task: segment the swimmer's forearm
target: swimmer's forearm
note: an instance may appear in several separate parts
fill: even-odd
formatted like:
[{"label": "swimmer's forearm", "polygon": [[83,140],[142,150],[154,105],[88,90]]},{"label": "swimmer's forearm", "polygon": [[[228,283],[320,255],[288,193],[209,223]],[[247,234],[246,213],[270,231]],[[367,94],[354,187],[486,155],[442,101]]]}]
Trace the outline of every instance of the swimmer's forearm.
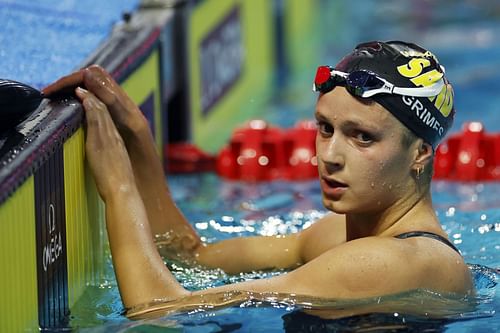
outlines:
[{"label": "swimmer's forearm", "polygon": [[175,204],[169,192],[162,164],[159,158],[152,135],[147,123],[145,121],[141,126],[137,126],[131,136],[125,139],[126,146],[131,160],[138,189],[145,205],[153,235],[162,234],[169,232],[173,232],[181,236],[186,236],[190,239],[192,244],[184,244],[189,247],[185,250],[190,250],[197,246],[200,242],[198,235]]},{"label": "swimmer's forearm", "polygon": [[213,268],[220,268],[227,273],[232,274],[243,272],[248,272],[256,270],[273,269],[296,268],[302,264],[299,244],[296,239],[296,234],[285,236],[261,236],[232,238],[211,244],[199,246],[195,252],[196,260],[202,265]]},{"label": "swimmer's forearm", "polygon": [[132,187],[115,193],[106,203],[106,216],[108,235],[109,235],[114,267],[123,303],[128,308],[153,301],[159,298],[174,299],[190,294],[177,281],[168,270],[158,253],[152,239],[144,207],[136,189]]}]

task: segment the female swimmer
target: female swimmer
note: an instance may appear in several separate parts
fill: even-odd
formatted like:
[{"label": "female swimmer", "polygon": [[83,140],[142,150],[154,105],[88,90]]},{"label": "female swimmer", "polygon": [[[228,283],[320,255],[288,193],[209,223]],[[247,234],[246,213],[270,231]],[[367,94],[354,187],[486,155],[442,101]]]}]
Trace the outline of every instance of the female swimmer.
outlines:
[{"label": "female swimmer", "polygon": [[[316,143],[322,198],[325,207],[333,212],[303,231],[283,237],[257,237],[235,238],[212,244],[204,244],[176,206],[171,197],[147,122],[138,108],[112,78],[100,67],[92,66],[65,77],[44,89],[45,95],[77,86],[76,93],[82,102],[86,115],[86,146],[87,158],[101,196],[106,205],[106,220],[114,267],[124,305],[129,308],[159,299],[173,300],[198,295],[208,295],[223,291],[273,292],[339,299],[351,299],[392,294],[419,288],[462,295],[473,292],[470,272],[461,255],[447,239],[433,208],[430,191],[435,148],[451,126],[454,114],[452,88],[445,76],[444,69],[432,53],[414,44],[394,41],[361,43],[334,67],[322,66],[318,68],[313,89],[319,93],[315,113],[318,124]],[[171,243],[172,250],[189,256],[199,264],[209,267],[218,267],[229,273],[233,273],[272,268],[291,268],[289,272],[270,278],[244,282],[191,292],[183,288],[166,267],[156,248],[152,235],[167,233],[177,241]]]}]

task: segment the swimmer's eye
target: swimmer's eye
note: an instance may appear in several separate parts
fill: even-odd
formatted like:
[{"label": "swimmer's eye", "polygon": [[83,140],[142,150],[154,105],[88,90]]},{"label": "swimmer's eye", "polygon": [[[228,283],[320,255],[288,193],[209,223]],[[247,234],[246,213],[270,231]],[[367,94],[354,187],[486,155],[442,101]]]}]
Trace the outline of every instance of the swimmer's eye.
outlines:
[{"label": "swimmer's eye", "polygon": [[323,121],[318,121],[317,124],[318,131],[322,136],[327,137],[332,136],[334,131],[333,126]]},{"label": "swimmer's eye", "polygon": [[360,143],[366,145],[371,143],[374,142],[374,137],[370,134],[362,131],[358,131],[352,136]]}]

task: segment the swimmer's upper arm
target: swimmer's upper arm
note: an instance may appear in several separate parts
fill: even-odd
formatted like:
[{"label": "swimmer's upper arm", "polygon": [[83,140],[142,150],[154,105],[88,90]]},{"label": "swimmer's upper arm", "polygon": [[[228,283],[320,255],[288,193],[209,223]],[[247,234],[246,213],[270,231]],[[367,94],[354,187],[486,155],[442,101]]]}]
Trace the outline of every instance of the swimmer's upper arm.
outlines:
[{"label": "swimmer's upper arm", "polygon": [[334,247],[310,262],[288,273],[267,279],[255,280],[194,292],[193,295],[227,291],[270,292],[287,293],[317,297],[334,298],[360,298],[390,294],[422,287],[420,275],[417,271],[419,266],[414,264],[414,256],[403,250],[399,250],[397,240],[384,238],[380,239],[373,237],[353,241]]}]

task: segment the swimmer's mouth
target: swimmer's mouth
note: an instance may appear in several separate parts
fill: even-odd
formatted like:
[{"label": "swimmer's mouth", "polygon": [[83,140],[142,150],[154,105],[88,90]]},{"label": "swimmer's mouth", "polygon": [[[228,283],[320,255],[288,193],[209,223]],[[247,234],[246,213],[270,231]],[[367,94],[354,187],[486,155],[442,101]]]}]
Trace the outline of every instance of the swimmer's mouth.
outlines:
[{"label": "swimmer's mouth", "polygon": [[339,181],[331,179],[330,179],[323,177],[323,181],[330,187],[335,188],[344,187],[348,187],[348,185]]}]

